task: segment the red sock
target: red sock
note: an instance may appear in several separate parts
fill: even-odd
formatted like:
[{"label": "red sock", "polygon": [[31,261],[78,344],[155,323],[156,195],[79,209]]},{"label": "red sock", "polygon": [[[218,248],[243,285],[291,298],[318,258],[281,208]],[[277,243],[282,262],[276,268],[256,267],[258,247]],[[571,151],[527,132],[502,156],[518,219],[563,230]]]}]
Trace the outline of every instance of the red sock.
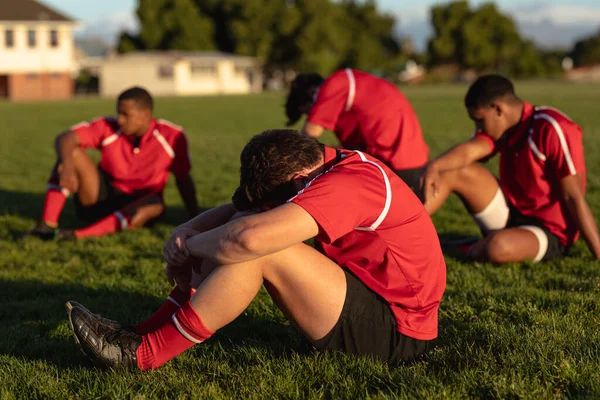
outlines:
[{"label": "red sock", "polygon": [[59,218],[68,197],[70,193],[69,190],[52,183],[48,184],[42,216],[42,221],[53,227],[57,226]]},{"label": "red sock", "polygon": [[163,326],[166,322],[170,321],[172,316],[181,306],[183,304],[190,299],[194,292],[193,289],[186,293],[182,291],[176,286],[171,292],[161,307],[148,319],[138,324],[133,326],[136,333],[143,335],[154,331]]},{"label": "red sock", "polygon": [[136,352],[138,366],[144,371],[150,369],[156,369],[171,359],[182,353],[196,344],[204,341],[215,333],[205,327],[200,317],[193,309],[189,300],[172,316],[170,321],[166,323],[159,329],[142,337],[142,343]]},{"label": "red sock", "polygon": [[129,217],[121,211],[118,211],[87,227],[81,229],[75,230],[75,236],[78,238],[83,238],[93,236],[101,236],[119,231],[120,230],[127,230],[129,225]]}]

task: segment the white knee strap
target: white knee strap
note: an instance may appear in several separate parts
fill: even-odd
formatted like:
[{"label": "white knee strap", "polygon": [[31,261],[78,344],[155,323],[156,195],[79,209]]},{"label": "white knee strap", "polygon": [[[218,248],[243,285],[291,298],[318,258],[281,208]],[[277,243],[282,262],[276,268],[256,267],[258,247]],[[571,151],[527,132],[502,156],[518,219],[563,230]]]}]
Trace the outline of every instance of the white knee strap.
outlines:
[{"label": "white knee strap", "polygon": [[526,225],[528,226],[518,226],[518,228],[532,232],[536,237],[538,241],[538,251],[533,261],[537,262],[541,261],[544,257],[547,251],[548,247],[548,237],[546,233],[540,228],[536,226],[532,226]]},{"label": "white knee strap", "polygon": [[500,188],[490,203],[486,206],[484,210],[476,214],[472,214],[473,218],[485,234],[489,234],[491,232],[505,228],[509,218],[510,211],[505,198]]}]

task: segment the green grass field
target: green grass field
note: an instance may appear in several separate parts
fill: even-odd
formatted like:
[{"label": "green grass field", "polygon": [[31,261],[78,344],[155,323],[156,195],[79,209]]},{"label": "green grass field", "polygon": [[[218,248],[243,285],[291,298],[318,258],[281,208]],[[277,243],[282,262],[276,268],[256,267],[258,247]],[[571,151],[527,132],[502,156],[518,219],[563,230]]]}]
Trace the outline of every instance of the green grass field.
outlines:
[{"label": "green grass field", "polygon": [[[62,304],[72,298],[109,317],[134,323],[148,316],[161,304],[170,289],[166,281],[161,257],[162,245],[176,224],[184,221],[185,212],[172,181],[165,195],[170,209],[164,219],[153,228],[74,243],[45,243],[36,239],[18,240],[20,234],[32,227],[41,212],[46,180],[55,158],[52,143],[55,135],[77,121],[113,113],[113,101],[96,99],[60,103],[24,104],[0,103],[0,399],[25,398],[377,398],[600,398],[600,263],[593,261],[584,243],[577,243],[571,257],[556,262],[499,266],[478,263],[468,264],[448,259],[448,285],[440,310],[440,332],[436,348],[417,364],[393,368],[375,361],[336,354],[314,354],[262,291],[245,313],[210,339],[156,371],[144,374],[103,371],[92,366],[74,346]],[[266,128],[283,127],[283,94],[265,94],[259,96],[158,99],[156,114],[186,127],[190,140],[199,200],[202,207],[211,207],[229,200],[238,180],[238,154],[249,138]],[[595,216],[600,219],[600,86],[539,82],[516,84],[521,96],[534,103],[558,106],[584,128],[588,173],[588,198]],[[465,86],[425,86],[405,89],[421,120],[433,157],[474,130],[461,105]],[[455,197],[433,219],[440,233],[472,234],[478,231]],[[69,202],[60,223],[66,227],[78,226]],[[324,141],[335,143],[330,133]]]}]

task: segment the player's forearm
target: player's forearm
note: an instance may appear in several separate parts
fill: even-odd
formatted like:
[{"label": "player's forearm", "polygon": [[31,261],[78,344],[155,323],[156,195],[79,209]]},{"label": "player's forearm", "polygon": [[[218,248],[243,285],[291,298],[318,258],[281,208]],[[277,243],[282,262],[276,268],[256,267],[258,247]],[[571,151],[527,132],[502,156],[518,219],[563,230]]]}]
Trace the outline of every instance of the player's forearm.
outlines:
[{"label": "player's forearm", "polygon": [[569,199],[567,203],[570,213],[576,222],[586,243],[592,254],[596,259],[600,259],[600,237],[597,226],[590,208],[584,198],[579,199]]},{"label": "player's forearm", "polygon": [[257,252],[251,247],[253,242],[250,238],[249,231],[250,227],[242,218],[228,223],[214,229],[195,236],[191,237],[186,240],[186,245],[192,256],[207,260],[211,260],[218,265],[226,265],[240,263],[258,258],[264,255]]},{"label": "player's forearm", "polygon": [[179,226],[178,228],[187,228],[201,232],[205,232],[218,227],[228,222],[237,211],[231,202],[223,205],[216,207],[206,211],[187,222]]},{"label": "player's forearm", "polygon": [[453,147],[436,158],[429,163],[429,168],[434,168],[441,172],[446,171],[460,169],[465,167],[477,161],[477,159],[473,153],[470,141],[465,143],[461,143]]},{"label": "player's forearm", "polygon": [[197,202],[195,185],[190,175],[186,178],[181,180],[177,180],[177,186],[181,197],[191,218],[194,218],[198,213],[198,204]]}]

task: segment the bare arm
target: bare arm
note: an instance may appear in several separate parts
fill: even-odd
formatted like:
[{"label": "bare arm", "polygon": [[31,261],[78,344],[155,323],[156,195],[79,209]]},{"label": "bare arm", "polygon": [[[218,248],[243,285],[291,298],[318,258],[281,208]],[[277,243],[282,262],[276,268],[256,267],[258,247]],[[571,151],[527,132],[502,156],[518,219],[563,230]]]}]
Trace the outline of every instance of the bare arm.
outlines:
[{"label": "bare arm", "polygon": [[216,228],[228,222],[237,211],[231,202],[223,205],[213,208],[202,213],[176,228],[176,230],[182,228],[194,230],[198,232],[205,232]]},{"label": "bare arm", "polygon": [[317,235],[319,230],[317,223],[310,214],[298,205],[288,203],[269,211],[252,215],[232,221],[213,230],[186,239],[186,246],[192,256],[212,260],[221,265],[232,264],[251,260],[280,251]]},{"label": "bare arm", "polygon": [[597,226],[589,206],[582,192],[582,177],[579,175],[571,175],[561,179],[560,184],[563,198],[571,216],[575,221],[592,254],[596,259],[600,259],[600,238]]},{"label": "bare arm", "polygon": [[304,125],[302,129],[301,133],[306,136],[317,139],[318,138],[323,134],[324,130],[325,129],[321,126],[307,121]]},{"label": "bare arm", "polygon": [[181,179],[177,179],[176,182],[178,190],[182,199],[191,218],[193,218],[199,213],[198,206],[196,195],[196,191],[194,183],[190,174],[186,177]]},{"label": "bare arm", "polygon": [[476,137],[468,141],[456,145],[430,162],[428,168],[434,168],[440,172],[463,168],[491,154],[492,150],[488,142],[484,139]]}]

